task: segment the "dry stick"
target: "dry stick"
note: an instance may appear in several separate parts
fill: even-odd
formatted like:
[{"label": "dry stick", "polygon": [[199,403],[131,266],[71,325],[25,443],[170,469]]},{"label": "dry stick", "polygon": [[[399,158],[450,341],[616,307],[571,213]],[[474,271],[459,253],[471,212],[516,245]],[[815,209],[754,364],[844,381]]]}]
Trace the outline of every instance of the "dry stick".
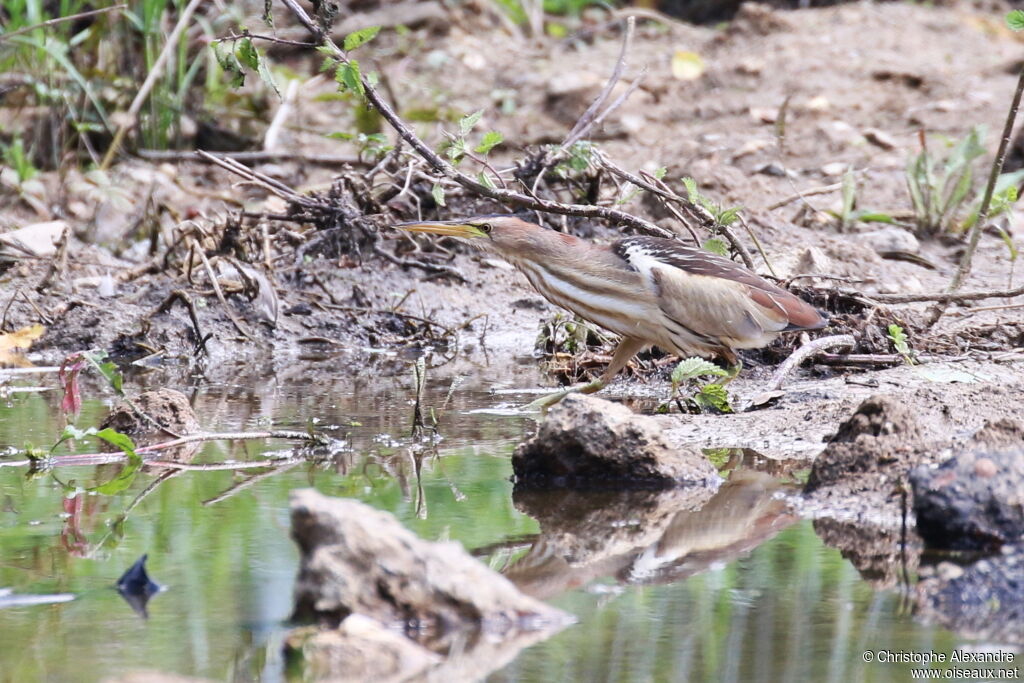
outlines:
[{"label": "dry stick", "polygon": [[[213,433],[197,433],[184,436],[165,442],[137,448],[134,453],[141,456],[177,447],[185,444],[205,441],[228,440],[278,439],[307,441],[321,444],[327,442],[326,437],[293,430],[261,431]],[[20,461],[0,461],[0,467],[10,467],[25,466],[40,462],[52,467],[93,465],[119,462],[129,457],[123,452],[100,453],[76,454],[52,457],[43,459],[28,459]],[[249,463],[235,463],[241,468]],[[274,463],[263,463],[266,466]]]},{"label": "dry stick", "polygon": [[[443,159],[417,136],[382,97],[365,76],[361,76],[363,88],[366,98],[401,137],[439,174],[478,195],[506,203],[548,213],[605,219],[617,223],[629,226],[645,234],[662,237],[673,237],[671,233],[647,221],[624,212],[602,206],[571,204],[533,198],[507,189],[490,188],[458,170]],[[348,63],[347,56],[332,40],[317,29],[304,9],[294,0],[282,0],[302,24],[333,52],[335,57],[344,63]]]},{"label": "dry stick", "polygon": [[986,224],[996,183],[1002,170],[1017,114],[1024,89],[1024,68],[1022,68],[1018,80],[1016,89],[1008,112],[996,158],[993,164],[980,208],[976,220],[971,229],[968,246],[961,260],[950,286],[949,292],[956,292],[970,272],[973,258],[982,230]]},{"label": "dry stick", "polygon": [[266,131],[264,138],[264,151],[271,152],[277,149],[279,141],[281,130],[294,108],[294,103],[297,93],[299,84],[297,79],[292,79],[288,84],[285,94],[279,107]]},{"label": "dry stick", "polygon": [[127,119],[118,129],[100,165],[100,170],[106,170],[110,165],[118,151],[128,130],[135,125],[138,115],[145,101],[156,82],[163,74],[164,69],[171,55],[177,48],[177,42],[187,26],[192,15],[203,0],[190,0],[189,4],[184,9],[174,29],[168,37],[164,47],[132,102],[127,113]]},{"label": "dry stick", "polygon": [[856,344],[853,335],[837,335],[819,338],[804,344],[793,352],[779,367],[768,384],[767,391],[775,391],[780,389],[786,377],[801,363],[808,358],[819,352],[829,348],[844,347],[852,347]]},{"label": "dry stick", "polygon": [[[356,156],[346,155],[327,155],[307,154],[283,151],[245,151],[243,152],[218,152],[218,157],[225,159],[231,159],[239,162],[262,163],[288,162],[292,161],[324,166],[343,165],[349,165],[368,166],[369,162]],[[135,152],[139,157],[151,161],[200,161],[210,163],[216,163],[213,159],[200,156],[197,160],[195,151],[169,151],[141,149]]]},{"label": "dry stick", "polygon": [[775,210],[795,201],[801,200],[806,197],[811,196],[830,193],[842,189],[842,182],[838,182],[830,185],[816,187],[801,191],[780,200],[766,207],[767,211]]},{"label": "dry stick", "polygon": [[[303,460],[293,460],[291,461],[277,462],[272,465],[266,465],[272,468],[269,471],[255,474],[223,491],[223,492],[212,498],[202,501],[201,505],[205,507],[221,502],[244,490],[249,488],[256,483],[262,480],[286,471],[305,461]],[[172,462],[170,466],[175,465]]]},{"label": "dry stick", "polygon": [[27,33],[35,30],[70,21],[74,21],[92,16],[120,10],[126,9],[128,5],[122,4],[108,7],[55,18],[30,26],[26,27],[7,33],[0,34],[0,42],[15,36]]},{"label": "dry stick", "polygon": [[952,292],[929,294],[865,294],[857,291],[839,290],[838,294],[857,298],[861,298],[875,302],[896,304],[922,302],[957,303],[993,298],[1011,298],[1024,295],[1024,285],[1010,290],[982,291],[966,292],[960,293]]},{"label": "dry stick", "polygon": [[625,67],[626,58],[635,30],[635,17],[628,16],[625,33],[619,55],[611,76],[598,96],[585,111],[560,145],[561,150],[569,147],[584,136],[597,121],[598,112],[605,102],[620,79]]}]

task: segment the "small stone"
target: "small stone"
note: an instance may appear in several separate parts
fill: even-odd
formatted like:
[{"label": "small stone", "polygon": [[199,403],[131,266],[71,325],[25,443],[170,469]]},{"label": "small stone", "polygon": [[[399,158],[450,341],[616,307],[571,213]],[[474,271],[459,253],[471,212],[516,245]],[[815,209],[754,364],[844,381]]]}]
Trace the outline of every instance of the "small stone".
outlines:
[{"label": "small stone", "polygon": [[863,131],[864,138],[870,143],[882,149],[888,151],[897,148],[897,141],[889,134],[876,128],[870,128]]},{"label": "small stone", "polygon": [[938,578],[944,581],[948,581],[956,579],[963,575],[964,571],[962,567],[950,562],[941,562],[936,567],[936,574]]},{"label": "small stone", "polygon": [[975,472],[979,477],[988,478],[995,476],[997,469],[995,464],[991,459],[982,457],[975,462]]},{"label": "small stone", "polygon": [[822,174],[828,177],[840,177],[846,172],[849,167],[848,163],[840,162],[832,162],[822,166],[821,169]]},{"label": "small stone", "polygon": [[861,233],[857,236],[879,253],[898,251],[916,253],[920,252],[920,242],[912,233],[900,227],[892,226]]}]

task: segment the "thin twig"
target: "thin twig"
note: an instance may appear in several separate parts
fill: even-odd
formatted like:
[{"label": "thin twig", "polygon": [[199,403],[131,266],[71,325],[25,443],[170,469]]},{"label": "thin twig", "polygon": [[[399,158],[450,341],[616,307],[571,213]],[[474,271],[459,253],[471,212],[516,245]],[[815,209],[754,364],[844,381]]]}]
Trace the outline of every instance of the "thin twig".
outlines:
[{"label": "thin twig", "polygon": [[31,32],[35,30],[70,21],[74,21],[96,15],[127,9],[127,4],[120,4],[104,8],[87,11],[71,15],[55,18],[30,26],[6,33],[0,34],[0,42],[15,36]]},{"label": "thin twig", "polygon": [[1012,135],[1015,121],[1024,89],[1024,68],[1021,68],[1017,84],[1007,116],[995,161],[992,166],[982,201],[975,222],[972,226],[967,246],[950,286],[949,292],[956,292],[970,272],[972,265],[972,260],[982,231],[986,224],[996,183],[1002,170]]},{"label": "thin twig", "polygon": [[896,304],[921,302],[958,303],[993,298],[1011,298],[1024,295],[1024,285],[1014,289],[1008,290],[981,291],[957,293],[955,292],[920,294],[866,294],[854,291],[839,291],[838,294],[854,297],[859,297],[882,303]]},{"label": "thin twig", "polygon": [[126,120],[119,127],[100,165],[100,170],[107,170],[119,150],[125,136],[129,129],[134,127],[139,113],[150,92],[159,78],[163,76],[164,69],[171,55],[179,49],[178,42],[192,15],[203,0],[190,0],[189,4],[183,10],[175,27],[166,40],[164,47],[132,102],[126,115]]},{"label": "thin twig", "polygon": [[579,119],[560,145],[561,149],[566,149],[584,136],[596,122],[599,111],[620,79],[625,67],[626,59],[632,40],[635,29],[636,18],[629,15],[619,55],[611,76],[599,94]]},{"label": "thin twig", "polygon": [[768,384],[767,391],[776,391],[780,389],[786,377],[801,363],[808,358],[826,349],[840,347],[852,347],[856,344],[853,335],[845,335],[837,335],[819,338],[804,344],[793,352],[779,367]]},{"label": "thin twig", "polygon": [[798,190],[796,193],[782,199],[766,207],[767,211],[775,210],[787,205],[792,202],[804,199],[805,197],[830,193],[842,189],[842,182],[838,182],[833,184],[811,188],[802,191]]},{"label": "thin twig", "polygon": [[[142,456],[178,447],[189,443],[226,440],[245,440],[268,439],[298,440],[322,444],[328,443],[328,439],[321,435],[292,430],[260,431],[212,433],[204,432],[182,436],[172,440],[134,449],[137,455]],[[14,467],[31,465],[40,463],[50,467],[79,466],[114,463],[122,461],[128,457],[124,452],[110,452],[63,455],[40,459],[27,459],[19,461],[0,461],[0,467]],[[240,462],[237,466],[242,467],[252,464]],[[262,465],[274,465],[274,461]],[[172,466],[162,462],[163,466]]]},{"label": "thin twig", "polygon": [[282,151],[262,151],[218,152],[217,157],[200,155],[195,151],[172,151],[141,149],[134,152],[142,158],[151,161],[191,161],[209,163],[217,163],[216,158],[230,159],[245,163],[261,163],[298,162],[316,165],[329,166],[339,166],[343,165],[366,166],[369,162],[356,156],[346,155],[328,155],[310,154]]}]

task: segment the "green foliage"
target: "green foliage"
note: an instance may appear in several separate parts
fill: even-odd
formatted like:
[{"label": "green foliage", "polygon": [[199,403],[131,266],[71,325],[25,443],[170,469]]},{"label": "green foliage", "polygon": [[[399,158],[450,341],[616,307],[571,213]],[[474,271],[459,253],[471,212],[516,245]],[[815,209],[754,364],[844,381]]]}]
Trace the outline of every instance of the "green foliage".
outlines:
[{"label": "green foliage", "polygon": [[343,43],[343,50],[349,52],[362,46],[374,39],[379,32],[381,28],[380,26],[371,26],[351,33],[345,36]]},{"label": "green foliage", "polygon": [[379,157],[392,149],[392,145],[387,144],[388,140],[385,134],[379,133],[360,133],[334,132],[325,136],[329,138],[341,140],[352,141],[356,146],[361,155],[368,155],[374,157]]},{"label": "green foliage", "polygon": [[[671,372],[671,398],[676,398],[679,388],[683,383],[707,376],[727,377],[729,373],[713,363],[697,356],[682,360]],[[727,393],[722,385],[714,383],[702,385],[690,396],[684,399],[701,413],[708,410],[719,412],[732,412]]]},{"label": "green foliage", "polygon": [[687,198],[693,203],[701,207],[711,214],[716,224],[724,226],[729,226],[739,218],[739,214],[742,209],[741,206],[726,208],[702,194],[699,190],[696,181],[690,177],[683,177],[682,181],[687,193]]},{"label": "green foliage", "polygon": [[34,177],[38,172],[24,148],[23,142],[20,136],[15,136],[14,140],[9,144],[0,146],[3,158],[6,163],[15,170],[19,183],[24,183]]},{"label": "green foliage", "polygon": [[702,248],[705,250],[720,256],[729,257],[729,248],[727,243],[721,238],[710,238],[702,244]]},{"label": "green foliage", "polygon": [[1016,32],[1024,30],[1024,11],[1017,9],[1019,10],[1013,10],[1008,13],[1005,18],[1007,26],[1012,30]]},{"label": "green foliage", "polygon": [[892,343],[894,348],[904,359],[907,364],[911,365],[915,364],[912,354],[913,353],[908,344],[908,337],[902,327],[896,324],[890,324],[887,329],[887,337]]},{"label": "green foliage", "polygon": [[488,131],[483,137],[480,143],[474,149],[475,153],[487,155],[493,148],[502,143],[504,139],[502,133],[495,131]]},{"label": "green foliage", "polygon": [[840,230],[845,231],[856,222],[874,222],[891,224],[895,222],[894,218],[889,214],[856,209],[857,182],[852,168],[848,168],[842,179],[842,204],[839,212],[829,211],[831,215],[839,220]]},{"label": "green foliage", "polygon": [[[976,161],[986,153],[981,141],[985,138],[985,126],[976,126],[960,141],[943,141],[948,151],[941,157],[935,156],[925,144],[920,153],[908,159],[905,173],[908,189],[915,215],[915,223],[919,234],[934,235],[946,232],[961,232],[973,226],[977,219],[984,193],[983,189],[978,189],[969,203],[968,198],[974,186],[974,168]],[[997,181],[989,216],[993,217],[1006,212],[1016,199],[1015,186],[1024,179],[1024,170],[1000,175]]]},{"label": "green foliage", "polygon": [[446,206],[445,193],[443,186],[436,182],[432,187],[431,194],[436,204],[442,207]]},{"label": "green foliage", "polygon": [[346,90],[357,94],[361,97],[365,95],[365,90],[362,81],[361,73],[358,61],[353,59],[343,62],[339,62],[335,69],[335,80],[343,90]]}]

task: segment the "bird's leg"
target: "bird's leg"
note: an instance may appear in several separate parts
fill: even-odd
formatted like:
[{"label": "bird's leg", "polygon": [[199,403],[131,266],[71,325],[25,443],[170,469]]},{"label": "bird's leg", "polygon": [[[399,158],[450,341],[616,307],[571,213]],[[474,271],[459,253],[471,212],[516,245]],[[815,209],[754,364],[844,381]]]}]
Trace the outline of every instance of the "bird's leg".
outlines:
[{"label": "bird's leg", "polygon": [[586,394],[595,393],[607,386],[638,352],[647,346],[646,342],[631,338],[623,338],[616,349],[608,366],[599,378],[585,385],[572,387],[541,397],[524,407],[528,410],[540,410],[545,409],[557,403],[570,393],[582,393]]}]

